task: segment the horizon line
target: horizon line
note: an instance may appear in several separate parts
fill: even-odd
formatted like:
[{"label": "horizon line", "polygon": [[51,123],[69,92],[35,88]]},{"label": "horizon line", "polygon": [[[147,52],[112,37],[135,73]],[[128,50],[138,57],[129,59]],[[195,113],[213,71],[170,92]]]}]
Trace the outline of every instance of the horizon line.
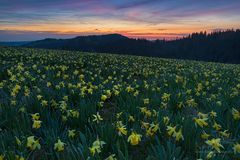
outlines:
[{"label": "horizon line", "polygon": [[[61,36],[65,36],[69,35],[69,37],[58,37],[60,38],[54,37],[50,37],[52,36],[37,39],[33,40],[18,40],[6,41],[2,41],[0,40],[1,43],[26,42],[30,42],[43,40],[48,39],[59,39],[57,40],[63,39],[61,40],[67,39],[71,39],[79,37],[97,36],[112,35],[120,35],[126,37],[130,39],[134,39],[154,41],[159,40],[171,41],[183,39],[193,34],[200,33],[205,33],[208,35],[213,33],[231,31],[236,31],[240,30],[240,28],[238,29],[230,28],[232,29],[215,29],[211,31],[207,31],[207,30],[197,32],[187,33],[177,34],[179,33],[173,34],[175,33],[164,33],[161,35],[170,35],[168,36],[175,35],[179,35],[177,36],[156,38],[152,37],[153,38],[147,38],[150,36],[145,36],[148,34],[142,34],[142,36],[134,35],[135,34],[129,35],[125,34],[116,32],[115,33],[111,33],[93,34],[90,33],[88,35],[87,33],[82,35],[81,34],[77,35],[72,35],[72,37],[70,32],[59,34],[56,31],[56,35]],[[48,32],[55,33],[51,31],[32,31],[32,33],[36,32],[37,33],[41,33]],[[29,32],[27,31],[20,31],[23,32]],[[150,34],[153,35],[154,35],[154,33]],[[72,32],[75,33],[77,32]],[[9,29],[8,31],[10,31]],[[22,35],[24,35],[23,33]]]}]

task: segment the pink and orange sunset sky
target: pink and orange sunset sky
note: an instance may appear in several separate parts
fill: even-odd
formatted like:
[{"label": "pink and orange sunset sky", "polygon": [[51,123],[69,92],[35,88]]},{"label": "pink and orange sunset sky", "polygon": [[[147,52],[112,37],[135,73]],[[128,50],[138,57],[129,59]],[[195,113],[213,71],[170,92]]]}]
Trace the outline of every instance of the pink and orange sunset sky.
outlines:
[{"label": "pink and orange sunset sky", "polygon": [[28,41],[46,38],[69,38],[82,35],[105,34],[118,33],[130,37],[136,38],[159,39],[173,39],[182,37],[194,32],[204,31],[211,32],[216,30],[233,29],[240,28],[240,0],[151,0],[20,0],[0,0],[0,41]]}]

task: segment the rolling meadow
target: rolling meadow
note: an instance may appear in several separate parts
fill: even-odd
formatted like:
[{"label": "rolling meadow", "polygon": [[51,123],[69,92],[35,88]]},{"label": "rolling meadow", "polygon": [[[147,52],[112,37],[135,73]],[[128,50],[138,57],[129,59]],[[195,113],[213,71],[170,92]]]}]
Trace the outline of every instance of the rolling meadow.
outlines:
[{"label": "rolling meadow", "polygon": [[73,51],[67,51],[10,47],[0,47],[0,160],[56,159],[77,160],[93,159],[100,160],[189,160],[198,159],[229,160],[240,159],[240,65],[184,60],[164,59],[147,57],[98,53],[88,53]]}]

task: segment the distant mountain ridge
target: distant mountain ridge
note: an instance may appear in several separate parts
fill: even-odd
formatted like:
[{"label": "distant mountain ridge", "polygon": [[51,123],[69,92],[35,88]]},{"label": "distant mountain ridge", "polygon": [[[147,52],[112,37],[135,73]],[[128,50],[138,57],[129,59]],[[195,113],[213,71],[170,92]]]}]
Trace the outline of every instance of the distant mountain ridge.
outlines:
[{"label": "distant mountain ridge", "polygon": [[110,53],[123,54],[128,54],[146,56],[152,56],[168,58],[185,59],[208,61],[222,62],[231,63],[240,63],[240,30],[230,30],[226,31],[221,31],[208,34],[206,32],[194,33],[184,38],[177,40],[167,41],[161,40],[151,41],[143,39],[134,39],[123,36],[119,34],[100,35],[84,36],[80,36],[70,39],[52,39],[50,38],[42,40],[32,42],[22,45],[23,47],[40,48],[53,49],[72,50],[90,52]]},{"label": "distant mountain ridge", "polygon": [[0,42],[0,46],[20,46],[24,45],[28,43],[30,43],[30,41],[22,41],[18,42]]},{"label": "distant mountain ridge", "polygon": [[121,35],[119,34],[109,34],[107,35],[96,35],[84,36],[80,36],[70,39],[55,39],[49,38],[42,40],[34,41],[30,43],[23,45],[27,47],[39,48],[58,49],[71,50],[90,51],[96,52],[104,50],[103,48],[107,47],[106,46],[118,44],[116,43],[121,42],[128,40],[129,40],[129,38]]}]

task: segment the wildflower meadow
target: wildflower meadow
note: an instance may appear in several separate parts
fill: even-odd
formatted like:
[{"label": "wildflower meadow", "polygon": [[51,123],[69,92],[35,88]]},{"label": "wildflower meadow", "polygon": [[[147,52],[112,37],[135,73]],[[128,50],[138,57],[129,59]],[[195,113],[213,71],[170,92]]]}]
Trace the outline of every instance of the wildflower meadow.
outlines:
[{"label": "wildflower meadow", "polygon": [[240,65],[155,58],[138,56],[86,53],[74,51],[65,51],[8,47],[0,47],[0,160],[28,160],[32,159],[43,160],[47,159],[86,160],[193,160],[229,160],[240,159]]}]

